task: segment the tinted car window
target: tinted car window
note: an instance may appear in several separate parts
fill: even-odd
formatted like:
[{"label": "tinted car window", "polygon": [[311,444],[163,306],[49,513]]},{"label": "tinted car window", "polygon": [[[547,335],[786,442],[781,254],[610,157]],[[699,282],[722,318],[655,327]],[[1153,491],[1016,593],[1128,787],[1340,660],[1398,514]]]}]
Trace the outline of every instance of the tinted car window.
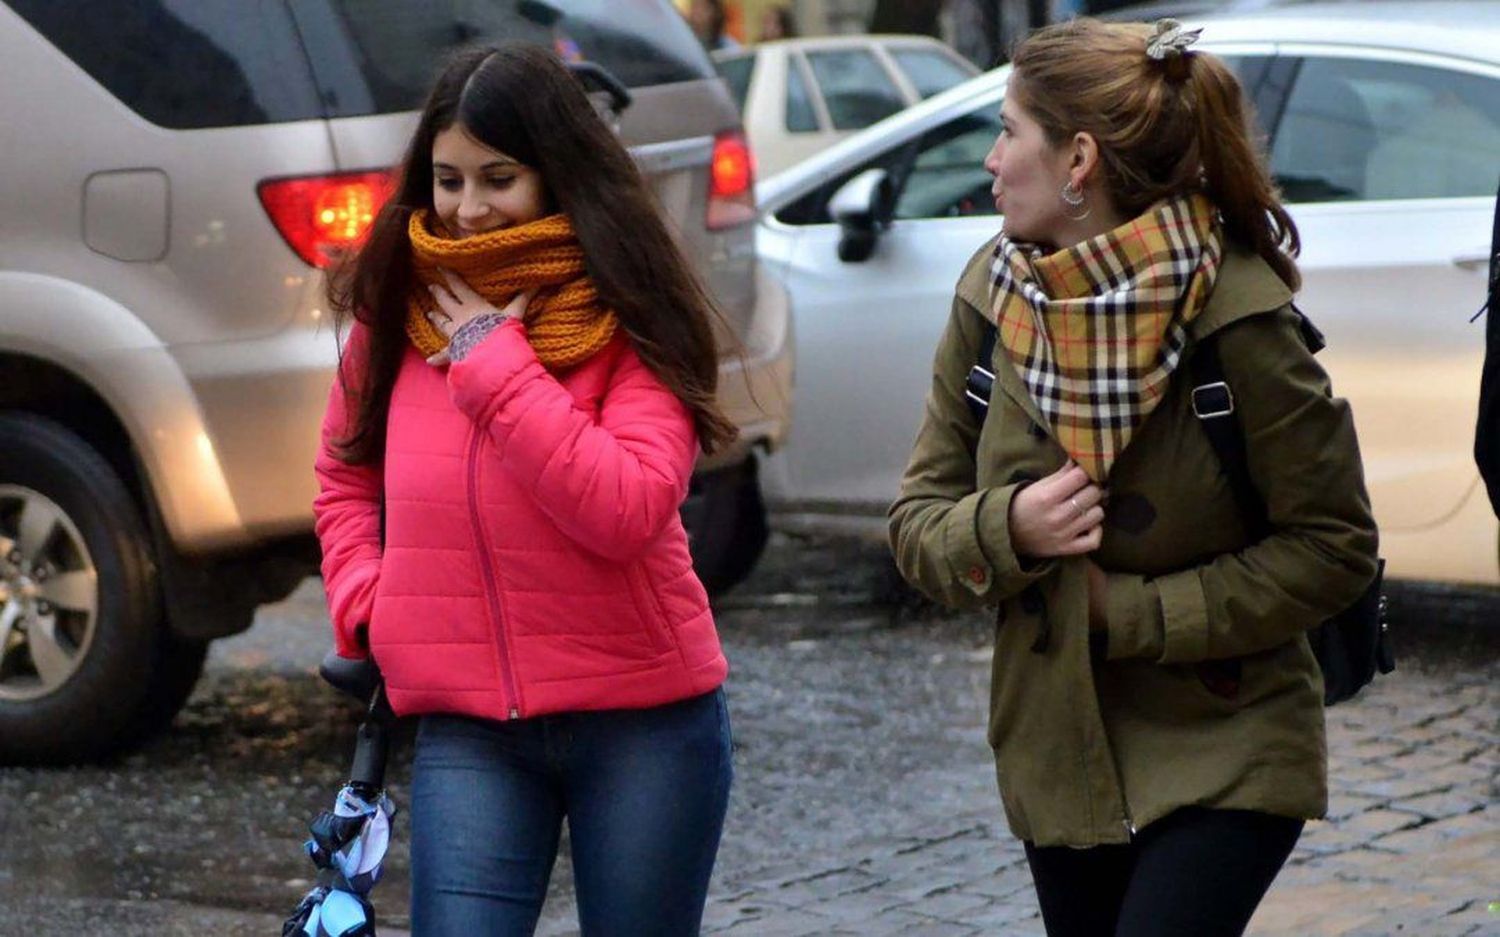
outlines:
[{"label": "tinted car window", "polygon": [[130,0],[81,15],[77,5],[53,0],[6,0],[9,6],[119,100],[147,120],[164,127],[180,129],[249,125],[317,118],[323,116],[305,56],[283,0]]},{"label": "tinted car window", "polygon": [[405,111],[418,107],[446,53],[457,46],[505,40],[531,41],[552,47],[566,60],[585,60],[601,65],[628,86],[639,87],[715,77],[713,66],[682,17],[664,0],[433,0],[291,0],[333,115],[351,115]]},{"label": "tinted car window", "polygon": [[922,139],[898,194],[894,213],[897,220],[996,214],[991,192],[992,178],[982,165],[999,132],[998,107],[987,105],[928,132]]},{"label": "tinted car window", "polygon": [[743,112],[751,79],[756,63],[756,58],[752,54],[737,58],[717,61],[715,65],[720,75],[724,78],[737,107]]},{"label": "tinted car window", "polygon": [[1493,193],[1496,168],[1500,163],[1500,82],[1479,76],[1432,67],[1368,60],[1311,57],[1303,60],[1277,131],[1271,153],[1271,169],[1289,202],[1480,196]]},{"label": "tinted car window", "polygon": [[840,130],[860,129],[901,110],[905,105],[896,86],[873,55],[862,50],[808,52],[807,56],[835,129]]},{"label": "tinted car window", "polygon": [[787,75],[786,84],[785,124],[787,132],[813,132],[819,129],[817,119],[799,63],[795,58],[789,57],[786,62]]},{"label": "tinted car window", "polygon": [[929,50],[915,49],[889,48],[890,54],[918,92],[924,99],[961,83],[973,75],[951,59],[941,54]]}]

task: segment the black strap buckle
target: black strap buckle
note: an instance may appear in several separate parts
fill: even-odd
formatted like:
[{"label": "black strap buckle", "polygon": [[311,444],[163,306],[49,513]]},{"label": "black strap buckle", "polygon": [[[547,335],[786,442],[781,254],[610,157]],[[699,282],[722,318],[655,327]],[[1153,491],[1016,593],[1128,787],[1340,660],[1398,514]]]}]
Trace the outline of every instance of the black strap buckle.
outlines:
[{"label": "black strap buckle", "polygon": [[1192,393],[1192,406],[1195,416],[1201,420],[1220,418],[1232,415],[1235,411],[1233,394],[1226,382],[1219,381],[1194,387]]},{"label": "black strap buckle", "polygon": [[995,373],[979,365],[972,366],[966,381],[965,393],[971,407],[979,416],[987,411],[993,392]]}]

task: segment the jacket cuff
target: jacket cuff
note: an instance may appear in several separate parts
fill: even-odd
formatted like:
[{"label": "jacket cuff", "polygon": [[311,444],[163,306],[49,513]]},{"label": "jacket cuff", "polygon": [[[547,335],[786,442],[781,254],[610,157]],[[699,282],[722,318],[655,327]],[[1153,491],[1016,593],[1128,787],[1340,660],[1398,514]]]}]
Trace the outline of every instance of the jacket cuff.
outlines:
[{"label": "jacket cuff", "polygon": [[1160,604],[1154,585],[1143,576],[1117,573],[1107,573],[1105,613],[1107,629],[1107,658],[1112,660],[1138,658],[1155,659],[1160,656],[1163,645],[1163,623]]},{"label": "jacket cuff", "polygon": [[354,659],[364,658],[368,654],[366,630],[372,611],[380,567],[379,560],[374,560],[346,574],[335,591],[329,597],[330,613],[334,626],[334,647],[339,656]]},{"label": "jacket cuff", "polygon": [[513,384],[527,375],[545,373],[529,341],[524,323],[518,317],[508,316],[481,341],[471,347],[463,358],[453,362],[447,373],[451,399],[458,408],[476,422],[487,423],[509,395]]},{"label": "jacket cuff", "polygon": [[1163,647],[1160,659],[1161,663],[1194,662],[1206,659],[1208,652],[1208,619],[1207,600],[1196,570],[1188,570],[1163,577],[1157,580],[1163,624]]},{"label": "jacket cuff", "polygon": [[1015,593],[1028,584],[1044,577],[1052,571],[1056,561],[1050,559],[1023,567],[1012,545],[1009,530],[1009,511],[1011,501],[1019,485],[985,489],[965,497],[956,506],[948,527],[949,541],[946,545],[953,576],[976,596],[986,596],[998,584],[1001,596]]}]

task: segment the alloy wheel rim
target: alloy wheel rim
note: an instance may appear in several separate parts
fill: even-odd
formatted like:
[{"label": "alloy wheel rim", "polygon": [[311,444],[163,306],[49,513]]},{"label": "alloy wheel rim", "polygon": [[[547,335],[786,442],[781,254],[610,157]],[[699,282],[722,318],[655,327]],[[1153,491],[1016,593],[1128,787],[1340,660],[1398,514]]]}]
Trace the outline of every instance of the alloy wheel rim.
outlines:
[{"label": "alloy wheel rim", "polygon": [[68,681],[85,660],[96,631],[99,593],[97,569],[77,528],[61,507],[41,493],[20,485],[0,484],[0,702],[37,699],[54,692]]}]

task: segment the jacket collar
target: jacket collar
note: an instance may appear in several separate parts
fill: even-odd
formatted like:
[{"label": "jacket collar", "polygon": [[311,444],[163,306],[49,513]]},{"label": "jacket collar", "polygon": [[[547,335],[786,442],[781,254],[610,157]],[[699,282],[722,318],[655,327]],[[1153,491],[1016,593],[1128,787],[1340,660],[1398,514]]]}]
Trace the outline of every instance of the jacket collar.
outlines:
[{"label": "jacket collar", "polygon": [[1217,282],[1203,312],[1190,323],[1189,332],[1193,340],[1198,340],[1244,318],[1281,309],[1292,302],[1293,293],[1263,258],[1247,248],[1228,242]]}]

